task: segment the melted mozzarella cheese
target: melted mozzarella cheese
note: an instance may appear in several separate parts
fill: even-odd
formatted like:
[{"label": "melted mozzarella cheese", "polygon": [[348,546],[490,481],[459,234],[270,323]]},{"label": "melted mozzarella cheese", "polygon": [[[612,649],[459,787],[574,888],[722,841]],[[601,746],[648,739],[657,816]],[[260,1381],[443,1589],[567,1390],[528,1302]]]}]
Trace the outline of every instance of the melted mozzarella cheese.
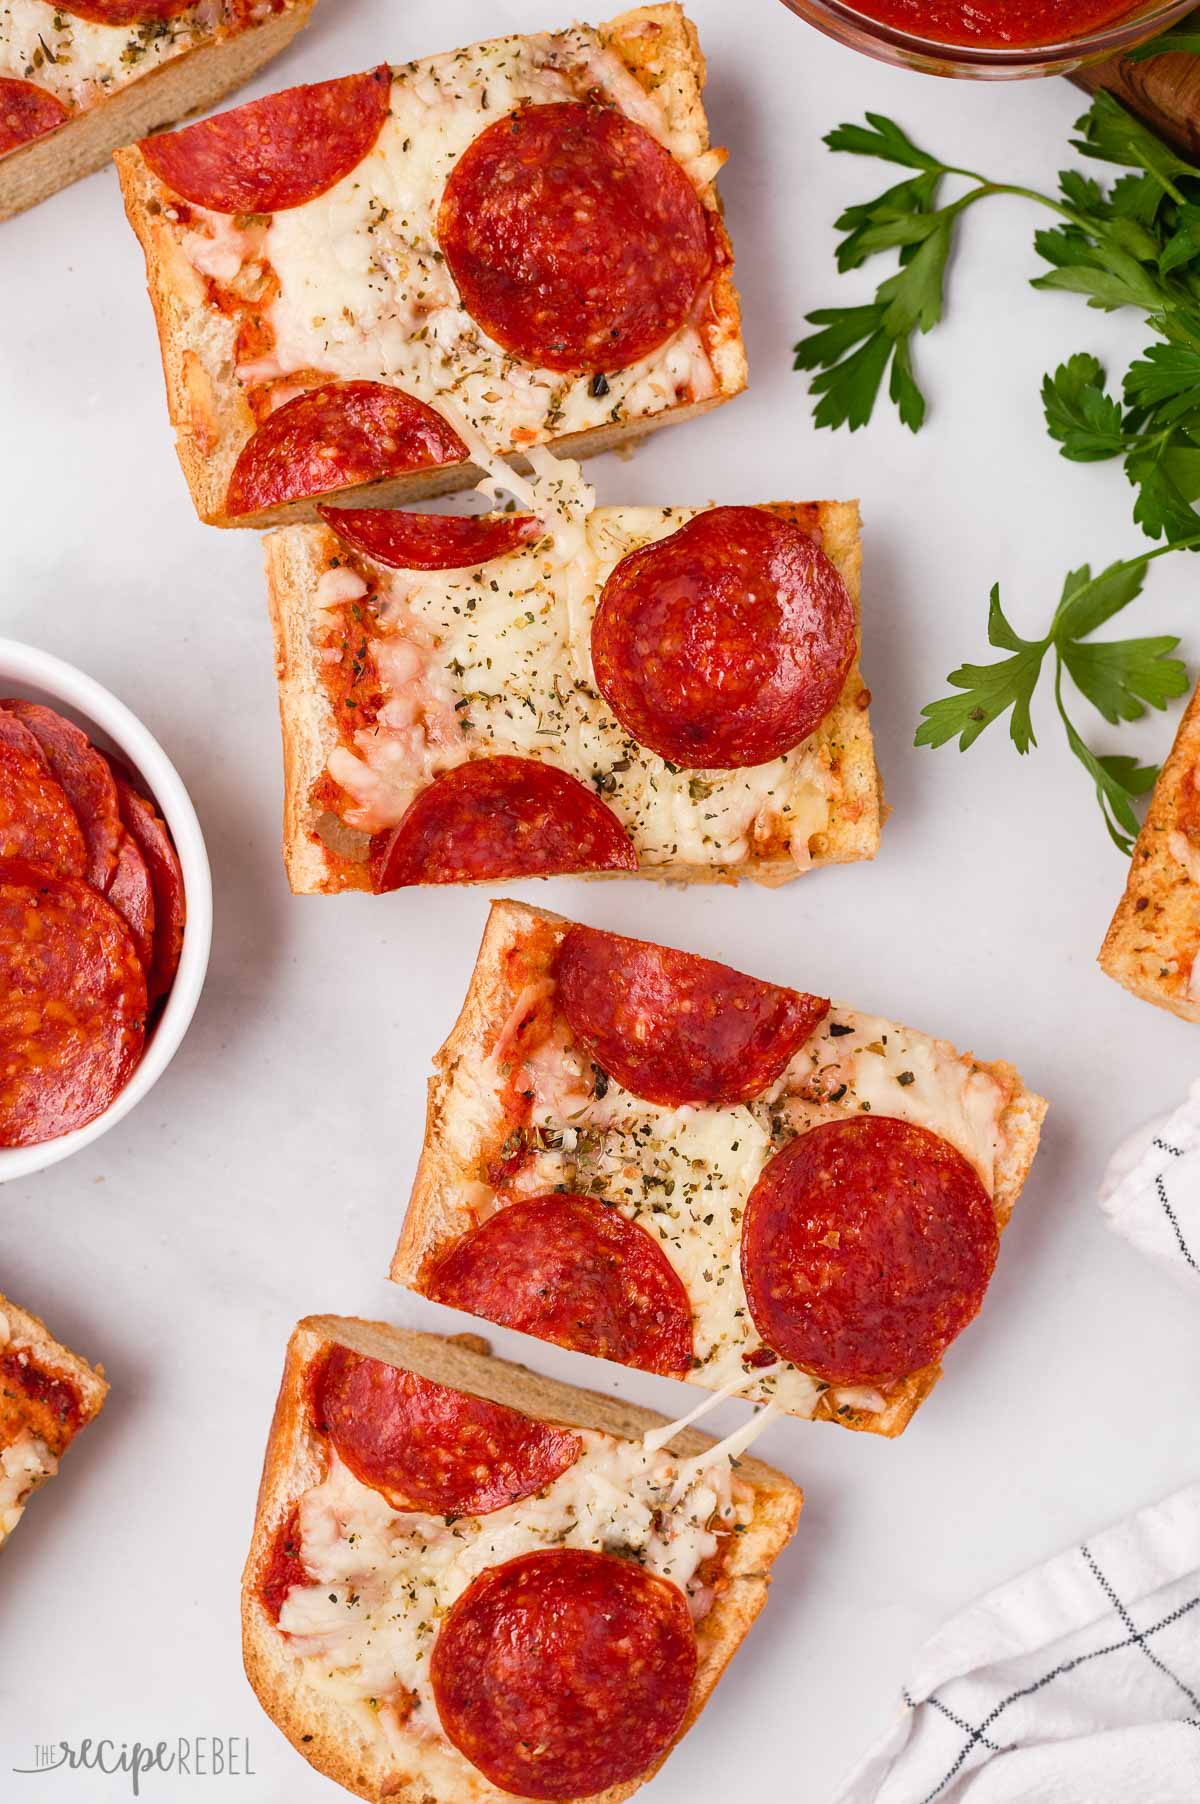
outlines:
[{"label": "melted mozzarella cheese", "polygon": [[394,1741],[398,1757],[418,1765],[427,1780],[439,1774],[455,1777],[454,1795],[498,1795],[442,1736],[429,1678],[429,1662],[441,1618],[479,1573],[525,1553],[557,1546],[621,1553],[682,1588],[698,1621],[713,1604],[699,1568],[719,1550],[717,1528],[728,1533],[752,1520],[752,1496],[733,1478],[730,1459],[765,1426],[765,1411],[724,1444],[691,1461],[663,1452],[657,1436],[631,1443],[599,1432],[579,1431],[583,1449],[577,1462],[541,1493],[481,1517],[446,1518],[393,1510],[379,1493],[359,1482],[332,1451],[326,1478],[299,1501],[301,1557],[314,1583],[289,1590],[278,1624],[310,1681]]},{"label": "melted mozzarella cheese", "polygon": [[[378,570],[380,630],[373,643],[378,663],[381,648],[405,647],[406,683],[392,690],[393,733],[386,718],[357,734],[353,750],[340,746],[329,759],[329,772],[352,799],[342,818],[369,833],[397,824],[419,789],[442,771],[480,752],[539,757],[591,784],[627,828],[643,865],[737,866],[765,845],[789,848],[801,869],[809,862],[809,837],[827,826],[833,782],[824,727],[791,752],[766,764],[729,771],[679,771],[629,738],[595,688],[590,651],[591,625],[605,578],[625,554],[674,531],[697,510],[639,508],[590,510],[590,490],[581,496],[570,463],[554,464],[538,483],[523,484],[536,511],[553,522],[551,542],[524,547],[472,570],[421,573]],[[557,481],[566,487],[560,504],[546,508],[546,489]]]},{"label": "melted mozzarella cheese", "polygon": [[704,188],[714,174],[714,153],[703,153],[695,132],[670,127],[661,99],[646,92],[590,28],[579,26],[558,34],[507,38],[395,69],[388,117],[372,152],[325,195],[273,216],[262,251],[281,285],[267,316],[275,334],[272,352],[238,371],[247,383],[313,369],[344,379],[361,378],[392,381],[435,407],[449,400],[492,450],[513,453],[548,438],[660,412],[680,401],[706,399],[716,392],[716,378],[697,329],[688,324],[648,357],[598,383],[517,363],[480,329],[462,306],[437,241],[437,213],[446,180],[462,153],[480,133],[519,105],[562,102],[596,89],[652,131]]},{"label": "melted mozzarella cheese", "polygon": [[895,1117],[930,1130],[950,1142],[972,1163],[989,1192],[994,1191],[996,1162],[1005,1145],[1001,1119],[1009,1097],[1003,1083],[948,1043],[836,1004],[823,1023],[795,1057],[773,1090],[753,1106],[762,1115],[781,1112],[791,1127],[800,1132],[824,1120],[860,1112]]},{"label": "melted mozzarella cheese", "polygon": [[[0,1547],[15,1527],[21,1516],[29,1496],[39,1483],[56,1472],[58,1463],[47,1446],[29,1430],[23,1430],[0,1453]],[[12,1329],[7,1315],[0,1311],[0,1351],[12,1341]]]},{"label": "melted mozzarella cheese", "polygon": [[[175,19],[120,26],[97,24],[60,11],[46,0],[0,0],[0,71],[37,83],[73,109],[89,106],[203,42],[209,41],[229,23],[230,9],[225,0],[203,0]],[[269,0],[261,8],[265,18],[272,9]]]},{"label": "melted mozzarella cheese", "polygon": [[11,1443],[0,1451],[0,1546],[17,1525],[29,1496],[38,1485],[57,1471],[57,1462],[45,1443],[28,1431],[24,1431]]},{"label": "melted mozzarella cheese", "polygon": [[[749,1312],[740,1266],[741,1223],[750,1193],[772,1155],[795,1135],[821,1122],[869,1112],[899,1118],[938,1133],[970,1159],[990,1193],[1004,1138],[1001,1120],[1008,1098],[1002,1084],[944,1042],[838,1007],[794,1059],[774,1089],[748,1106],[668,1109],[640,1101],[610,1078],[603,1098],[594,1097],[582,1061],[570,1051],[555,1050],[551,1075],[542,1060],[530,1060],[525,1070],[535,1089],[530,1123],[536,1151],[513,1185],[514,1193],[534,1196],[558,1186],[611,1201],[654,1237],[685,1284],[692,1307],[697,1381],[716,1387],[736,1375],[763,1346]],[[811,1415],[826,1385],[783,1361],[747,1384],[746,1395],[776,1402],[790,1414]],[[835,1403],[861,1409],[881,1409],[887,1400],[872,1387],[834,1387]]]},{"label": "melted mozzarella cheese", "polygon": [[[770,1136],[745,1107],[667,1109],[640,1101],[611,1080],[605,1098],[572,1110],[568,1121],[535,1098],[531,1124],[547,1144],[520,1174],[520,1191],[539,1195],[559,1185],[612,1202],[652,1235],[682,1279],[692,1306],[696,1375],[713,1388],[746,1373],[742,1356],[761,1345],[749,1313],[740,1267],[741,1222],[750,1193],[773,1151]],[[811,1416],[823,1387],[804,1373],[786,1365],[774,1376],[751,1387],[750,1394],[778,1399],[790,1413]]]}]

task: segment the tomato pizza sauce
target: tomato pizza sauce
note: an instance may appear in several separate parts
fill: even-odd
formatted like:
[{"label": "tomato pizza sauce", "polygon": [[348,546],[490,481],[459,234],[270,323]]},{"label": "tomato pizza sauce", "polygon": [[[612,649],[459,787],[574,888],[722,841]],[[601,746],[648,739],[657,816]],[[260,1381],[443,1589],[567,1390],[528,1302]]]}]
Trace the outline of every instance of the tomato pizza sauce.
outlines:
[{"label": "tomato pizza sauce", "polygon": [[1136,9],[1125,0],[931,0],[854,0],[856,10],[884,25],[937,43],[983,49],[1028,48],[1068,41],[1121,19]]}]

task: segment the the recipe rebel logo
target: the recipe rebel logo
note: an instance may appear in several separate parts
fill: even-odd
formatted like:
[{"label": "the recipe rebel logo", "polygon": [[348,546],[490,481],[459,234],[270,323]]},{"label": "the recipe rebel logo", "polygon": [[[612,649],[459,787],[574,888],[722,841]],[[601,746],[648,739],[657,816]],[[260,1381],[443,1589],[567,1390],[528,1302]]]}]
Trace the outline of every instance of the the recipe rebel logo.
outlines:
[{"label": "the recipe rebel logo", "polygon": [[74,1744],[65,1740],[34,1745],[32,1764],[13,1765],[13,1774],[32,1776],[62,1771],[125,1777],[132,1797],[141,1797],[143,1779],[156,1774],[202,1779],[235,1779],[255,1776],[249,1740],[244,1737],[199,1736],[181,1737],[149,1743],[86,1738]]}]

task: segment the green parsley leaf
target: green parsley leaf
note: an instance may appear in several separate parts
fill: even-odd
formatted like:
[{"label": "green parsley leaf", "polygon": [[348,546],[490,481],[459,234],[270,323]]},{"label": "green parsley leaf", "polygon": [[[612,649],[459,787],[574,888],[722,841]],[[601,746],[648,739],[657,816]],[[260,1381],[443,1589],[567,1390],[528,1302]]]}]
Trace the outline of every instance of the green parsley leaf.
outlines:
[{"label": "green parsley leaf", "polygon": [[1061,455],[1075,461],[1098,461],[1118,455],[1124,447],[1123,414],[1119,402],[1106,392],[1104,369],[1094,356],[1078,352],[1043,380],[1042,398],[1047,430],[1062,446]]},{"label": "green parsley leaf", "polygon": [[875,304],[847,309],[819,309],[807,315],[807,321],[824,328],[796,345],[794,368],[807,370],[826,367],[835,363],[852,347],[875,333],[882,324],[883,309]]},{"label": "green parsley leaf", "polygon": [[1084,134],[1071,142],[1085,156],[1103,160],[1117,165],[1141,169],[1154,177],[1177,202],[1184,198],[1177,185],[1178,179],[1199,176],[1200,170],[1183,160],[1146,126],[1117,102],[1105,89],[1097,92],[1087,113],[1076,123],[1075,130]]},{"label": "green parsley leaf", "polygon": [[906,337],[915,327],[926,333],[942,318],[944,273],[952,242],[952,222],[942,213],[933,217],[933,229],[927,233],[912,257],[895,275],[880,285],[877,294],[878,300],[887,304],[884,320],[885,329],[893,339]]},{"label": "green parsley leaf", "polygon": [[920,242],[937,225],[933,210],[941,173],[936,171],[897,185],[870,202],[858,204],[845,209],[835,223],[835,229],[848,234],[837,248],[836,261],[840,272],[858,267],[870,256],[881,250]]},{"label": "green parsley leaf", "polygon": [[817,426],[836,427],[845,424],[853,431],[866,424],[870,418],[882,379],[892,354],[893,342],[880,327],[858,348],[836,365],[815,376],[810,386],[811,393],[822,397],[813,413]]},{"label": "green parsley leaf", "polygon": [[1200,53],[1200,32],[1194,15],[1189,15],[1171,27],[1167,31],[1132,49],[1122,53],[1126,60],[1138,62],[1148,60],[1164,54],[1180,52]]},{"label": "green parsley leaf", "polygon": [[1091,778],[1109,837],[1128,854],[1139,829],[1134,803],[1152,787],[1158,770],[1124,754],[1098,754],[1087,744],[1067,712],[1063,694],[1064,675],[1111,726],[1141,718],[1149,707],[1161,710],[1188,690],[1188,676],[1184,664],[1172,655],[1180,642],[1173,636],[1158,636],[1096,643],[1089,636],[1141,594],[1148,563],[1171,550],[1190,548],[1199,538],[1110,565],[1093,578],[1089,564],[1067,573],[1046,639],[1029,641],[1017,633],[1002,611],[998,586],[993,586],[989,599],[988,640],[1011,655],[990,665],[961,665],[946,680],[960,694],[948,695],[923,706],[914,744],[937,748],[955,738],[965,752],[988,726],[1011,709],[1010,736],[1022,755],[1036,743],[1032,727],[1032,702],[1048,653],[1053,655],[1055,704],[1071,750]]},{"label": "green parsley leaf", "polygon": [[988,638],[993,645],[1012,649],[1013,655],[990,665],[963,665],[949,674],[947,682],[966,693],[927,704],[921,711],[925,721],[918,729],[914,744],[938,747],[957,737],[961,751],[967,750],[987,727],[1011,708],[1010,735],[1019,752],[1024,754],[1037,742],[1032,728],[1030,706],[1049,641],[1029,642],[1018,636],[1002,612],[998,585],[994,585],[990,597]]},{"label": "green parsley leaf", "polygon": [[[838,219],[838,269],[851,273],[877,256],[895,255],[896,265],[865,303],[816,310],[807,317],[814,331],[795,346],[794,368],[809,372],[815,420],[821,427],[859,429],[870,421],[884,388],[909,430],[920,430],[928,411],[914,356],[914,335],[929,333],[946,314],[946,267],[965,210],[989,196],[1018,196],[1056,216],[1053,224],[1035,232],[1034,247],[1046,267],[1032,279],[1034,288],[1077,293],[1101,311],[1136,308],[1157,338],[1110,389],[1099,361],[1087,351],[1077,351],[1042,381],[1042,401],[1047,430],[1065,458],[1086,464],[1121,457],[1135,494],[1133,516],[1148,537],[1174,543],[1200,535],[1200,304],[1200,168],[1175,153],[1109,94],[1101,91],[1077,126],[1075,149],[1122,172],[1109,186],[1072,168],[1060,172],[1055,194],[998,181],[931,154],[881,113],[835,128],[826,141],[834,150],[890,162],[908,173],[873,199],[846,207]],[[945,183],[962,190],[944,201]]]},{"label": "green parsley leaf", "polygon": [[1134,518],[1149,537],[1176,543],[1185,541],[1194,542],[1193,535],[1200,531],[1200,517],[1177,482],[1171,465],[1165,459],[1165,448],[1161,440],[1151,437],[1126,457],[1126,473],[1139,490],[1134,507]]},{"label": "green parsley leaf", "polygon": [[879,158],[908,167],[926,170],[942,169],[938,159],[919,149],[893,121],[883,115],[867,112],[867,127],[850,124],[839,125],[825,137],[824,142],[831,150]]},{"label": "green parsley leaf", "polygon": [[888,394],[897,407],[901,421],[914,432],[919,430],[924,421],[926,404],[922,393],[913,376],[907,339],[897,340],[894,348]]},{"label": "green parsley leaf", "polygon": [[1093,578],[1088,564],[1067,575],[1050,634],[1059,642],[1088,636],[1140,595],[1143,589],[1149,553],[1137,558],[1113,563]]},{"label": "green parsley leaf", "polygon": [[1177,422],[1193,412],[1200,418],[1200,352],[1172,344],[1150,346],[1139,360],[1131,365],[1124,379],[1124,392],[1127,406],[1154,410],[1158,427]]},{"label": "green parsley leaf", "polygon": [[1065,643],[1062,650],[1063,662],[1076,687],[1110,724],[1139,719],[1146,713],[1146,704],[1160,710],[1189,689],[1187,671],[1182,662],[1169,656],[1180,643],[1177,637],[1161,636],[1103,644]]}]

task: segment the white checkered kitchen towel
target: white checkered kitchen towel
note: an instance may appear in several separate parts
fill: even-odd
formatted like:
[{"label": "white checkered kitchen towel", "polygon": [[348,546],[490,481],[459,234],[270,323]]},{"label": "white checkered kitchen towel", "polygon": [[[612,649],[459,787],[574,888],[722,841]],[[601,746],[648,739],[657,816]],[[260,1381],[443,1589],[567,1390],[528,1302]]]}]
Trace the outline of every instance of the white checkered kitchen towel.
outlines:
[{"label": "white checkered kitchen towel", "polygon": [[903,1715],[838,1792],[835,1804],[1197,1804],[1200,1799],[1200,1490],[1197,1483],[991,1592],[944,1626],[922,1648],[903,1696]]},{"label": "white checkered kitchen towel", "polygon": [[1163,1265],[1200,1298],[1200,1083],[1198,1079],[1177,1109],[1137,1130],[1113,1155],[1101,1186],[1100,1202],[1114,1230]]}]

